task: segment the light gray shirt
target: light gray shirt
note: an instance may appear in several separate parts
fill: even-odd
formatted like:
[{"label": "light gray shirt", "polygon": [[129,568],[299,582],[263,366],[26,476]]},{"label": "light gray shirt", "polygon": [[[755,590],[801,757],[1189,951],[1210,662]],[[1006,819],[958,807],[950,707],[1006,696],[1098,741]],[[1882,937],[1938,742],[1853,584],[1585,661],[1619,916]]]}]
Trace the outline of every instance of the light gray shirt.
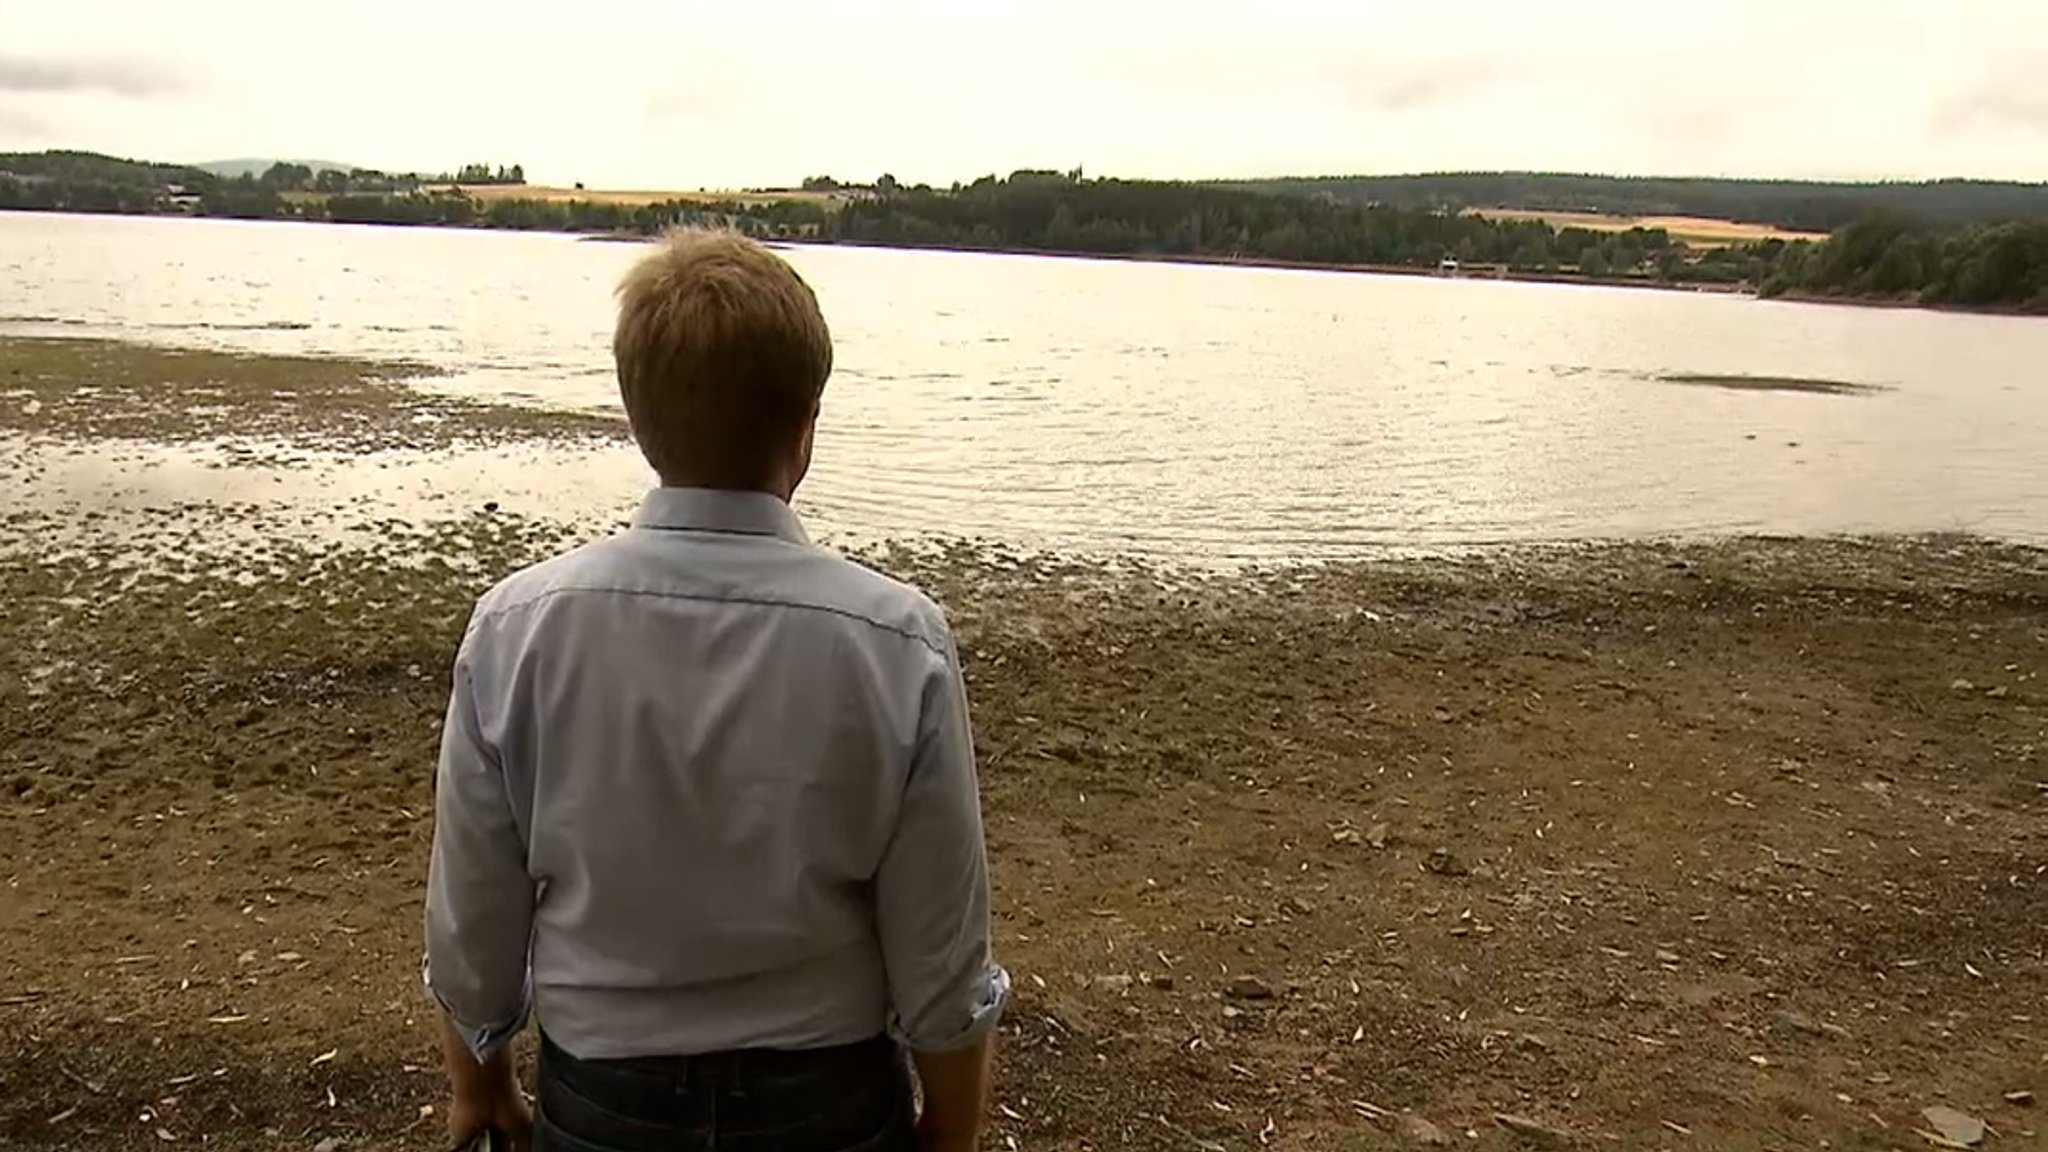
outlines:
[{"label": "light gray shirt", "polygon": [[988,876],[966,697],[955,644],[940,610],[923,594],[809,544],[793,511],[771,495],[660,487],[648,495],[631,529],[515,574],[479,600],[456,659],[439,766],[426,917],[426,983],[481,1059],[505,1043],[533,1012],[553,1041],[580,1058],[676,1055],[744,1048],[802,1049],[854,1042],[886,1032],[920,1052],[966,1046],[996,1024],[1010,980],[991,958]]}]

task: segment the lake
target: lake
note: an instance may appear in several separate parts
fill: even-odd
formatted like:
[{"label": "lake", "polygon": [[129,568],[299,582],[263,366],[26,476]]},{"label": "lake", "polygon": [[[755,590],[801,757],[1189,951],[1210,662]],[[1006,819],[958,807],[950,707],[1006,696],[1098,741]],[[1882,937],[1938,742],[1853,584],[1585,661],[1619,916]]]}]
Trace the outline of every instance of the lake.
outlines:
[{"label": "lake", "polygon": [[[2048,321],[1757,301],[1735,296],[1452,279],[801,246],[785,253],[816,289],[838,343],[813,476],[798,502],[828,536],[979,536],[1027,547],[1207,560],[1286,559],[1512,542],[1671,535],[1965,532],[2048,543]],[[610,289],[641,248],[556,235],[0,213],[0,329],[275,352],[385,356],[428,362],[449,374],[421,385],[577,407],[616,407],[609,360]],[[464,459],[339,460],[263,490],[265,500],[500,501],[512,509],[608,519],[630,508],[647,476],[630,448],[534,455],[499,450]],[[214,470],[155,468],[146,479],[85,460],[50,466],[36,482],[119,503],[189,497],[196,485],[234,483]],[[1676,375],[1815,378],[1871,387],[1858,395],[1736,389],[1671,382]]]}]

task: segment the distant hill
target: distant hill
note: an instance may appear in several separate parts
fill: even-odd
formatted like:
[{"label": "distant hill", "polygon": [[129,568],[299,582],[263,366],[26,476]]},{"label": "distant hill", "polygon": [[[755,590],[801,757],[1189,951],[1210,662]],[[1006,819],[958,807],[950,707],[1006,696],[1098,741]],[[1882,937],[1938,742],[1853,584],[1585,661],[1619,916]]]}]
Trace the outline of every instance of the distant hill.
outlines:
[{"label": "distant hill", "polygon": [[234,179],[243,175],[260,176],[275,164],[284,163],[304,166],[316,173],[329,170],[347,173],[354,170],[357,166],[343,163],[319,160],[276,158],[239,158],[198,163],[190,166],[223,178]]},{"label": "distant hill", "polygon": [[83,151],[53,150],[33,153],[0,152],[0,172],[43,179],[153,188],[167,184],[209,179],[207,174],[193,167],[132,160]]},{"label": "distant hill", "polygon": [[1213,182],[1222,186],[1277,193],[1323,195],[1342,202],[1438,209],[1497,208],[1590,212],[1626,216],[1695,216],[1771,225],[1786,230],[1830,232],[1875,212],[1892,212],[1942,225],[1983,224],[2006,220],[2048,219],[2048,184],[1962,180],[1866,183],[1649,177],[1618,177],[1554,173],[1509,172],[1290,178]]}]

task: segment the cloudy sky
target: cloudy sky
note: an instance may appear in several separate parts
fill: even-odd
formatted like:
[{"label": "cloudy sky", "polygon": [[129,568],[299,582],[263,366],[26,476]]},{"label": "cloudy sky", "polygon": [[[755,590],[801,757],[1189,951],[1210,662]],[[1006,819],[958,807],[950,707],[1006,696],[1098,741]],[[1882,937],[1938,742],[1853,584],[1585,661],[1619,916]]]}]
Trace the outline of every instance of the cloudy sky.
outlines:
[{"label": "cloudy sky", "polygon": [[808,174],[944,183],[1022,167],[1084,167],[1093,174],[1168,177],[1507,169],[1842,178],[1966,176],[2048,180],[2048,0],[1616,0],[1398,0],[1005,0],[775,0],[584,0],[531,5],[523,0],[352,0],[315,6],[269,0],[0,0],[0,150],[74,147],[179,162],[258,155],[316,158],[401,170],[522,161],[535,181],[627,188],[732,187],[792,182]]}]

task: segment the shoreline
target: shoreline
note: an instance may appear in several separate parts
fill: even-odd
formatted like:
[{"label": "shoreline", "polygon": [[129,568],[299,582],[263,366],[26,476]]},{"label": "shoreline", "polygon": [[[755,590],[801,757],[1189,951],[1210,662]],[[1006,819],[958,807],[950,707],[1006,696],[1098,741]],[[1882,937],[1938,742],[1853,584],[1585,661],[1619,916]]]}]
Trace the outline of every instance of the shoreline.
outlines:
[{"label": "shoreline", "polygon": [[[1540,283],[1587,287],[1638,288],[1673,292],[1756,296],[1754,289],[1742,285],[1699,281],[1670,281],[1615,276],[1589,277],[1572,273],[1502,270],[1484,273],[1446,273],[1439,268],[1413,265],[1320,262],[1222,254],[1122,253],[941,244],[897,244],[866,241],[769,236],[761,241],[772,248],[847,248],[891,251],[1013,256],[1071,260],[1317,272],[1483,282]],[[653,243],[659,236],[628,232],[593,233],[562,233],[593,243]]]},{"label": "shoreline", "polygon": [[[1478,1152],[1522,1147],[1493,1117],[1511,1113],[1586,1142],[1663,1147],[1675,1123],[1716,1149],[1882,1146],[1937,1099],[2029,1141],[2043,1122],[2004,1094],[2038,1088],[2048,998],[2047,869],[2048,548],[1952,536],[1558,543],[1221,571],[934,539],[876,545],[855,557],[929,591],[953,621],[974,711],[1000,956],[1017,981],[1001,1036],[991,1147],[1342,1150],[1449,1130]],[[252,500],[237,457],[198,495],[138,514],[0,512],[0,1046],[0,1143],[34,1152],[200,1142],[211,1148],[439,1148],[445,1095],[418,981],[420,911],[449,664],[475,597],[506,574],[617,523],[530,516],[474,501],[416,514],[376,487],[362,506]],[[87,344],[7,362],[53,407],[73,381],[106,379],[105,410],[17,412],[71,448],[99,454],[204,389],[225,423],[308,445],[411,425],[417,410],[377,361],[328,363],[319,405],[280,404],[276,384],[314,370],[304,360],[151,352],[113,376]],[[566,417],[479,404],[436,411],[422,454],[481,436],[544,442]]]},{"label": "shoreline", "polygon": [[[1841,305],[1957,314],[2039,318],[2045,315],[2018,307],[1952,305],[1802,292],[1764,298],[1754,285],[1713,281],[1667,281],[1646,277],[1609,276],[1589,277],[1575,273],[1504,269],[1483,275],[1445,273],[1429,266],[1315,262],[1262,257],[1236,257],[1219,254],[1115,253],[939,244],[924,245],[796,237],[763,236],[758,238],[771,245],[862,248],[911,252],[940,252],[1300,271],[1633,289],[1746,297],[1752,300]],[[482,224],[382,221],[349,223],[338,226],[464,231],[559,236],[590,242],[650,242],[658,237],[632,232],[498,228]],[[289,218],[206,217],[167,213],[91,213],[56,210],[9,209],[22,215],[107,216],[140,219],[236,220],[242,222],[336,227],[335,222]]]}]

